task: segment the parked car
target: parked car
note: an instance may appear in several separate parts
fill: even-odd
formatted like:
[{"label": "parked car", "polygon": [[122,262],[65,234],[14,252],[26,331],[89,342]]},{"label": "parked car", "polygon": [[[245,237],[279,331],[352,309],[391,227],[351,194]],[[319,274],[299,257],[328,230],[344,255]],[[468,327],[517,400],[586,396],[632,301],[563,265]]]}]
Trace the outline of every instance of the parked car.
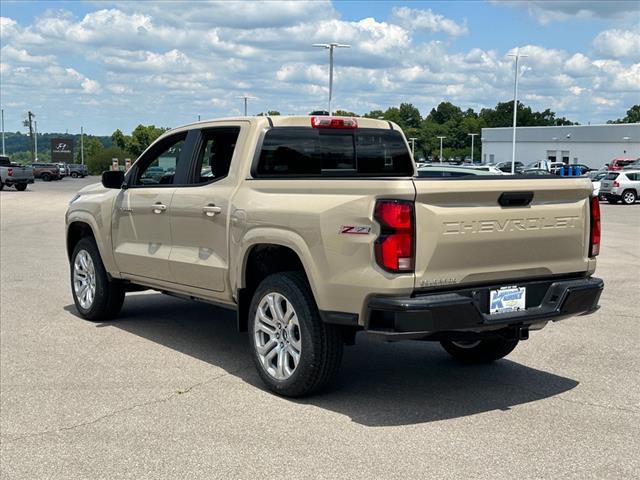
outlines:
[{"label": "parked car", "polygon": [[[309,394],[325,386],[338,372],[344,345],[354,343],[360,330],[385,340],[438,341],[450,355],[468,363],[487,363],[506,356],[533,332],[571,316],[576,324],[597,309],[604,283],[593,275],[600,244],[600,209],[586,178],[567,179],[496,176],[480,170],[441,166],[424,170],[467,175],[458,178],[418,177],[406,139],[398,125],[376,119],[320,116],[232,118],[186,125],[164,133],[138,159],[128,172],[105,171],[101,184],[86,186],[71,201],[65,216],[71,290],[77,313],[88,320],[116,318],[129,291],[147,289],[218,304],[236,310],[239,330],[248,332],[250,355],[263,382],[274,392],[291,397]],[[139,181],[161,160],[165,170],[170,162],[176,166],[176,176],[163,188]],[[211,167],[212,177],[201,177],[203,167]],[[487,175],[486,181],[472,181],[473,175]]]},{"label": "parked car", "polygon": [[445,165],[442,166],[435,164],[417,168],[417,176],[420,178],[454,177],[474,176],[481,175],[489,176],[493,174],[476,168],[471,168],[459,166]]},{"label": "parked car", "polygon": [[614,159],[609,163],[609,167],[608,167],[610,171],[615,171],[623,169],[626,166],[636,161],[636,158],[631,158],[619,157]]},{"label": "parked car", "polygon": [[465,168],[471,168],[477,170],[488,172],[489,172],[494,175],[505,175],[505,173],[501,170],[500,170],[493,166],[489,165],[465,165]]},{"label": "parked car", "polygon": [[580,168],[581,172],[581,175],[584,175],[593,170],[592,168],[584,164],[574,163],[576,164],[571,164],[574,168],[576,167]]},{"label": "parked car", "polygon": [[34,177],[40,179],[44,181],[59,180],[62,178],[60,172],[59,166],[57,164],[49,163],[34,163],[30,166],[32,166]]},{"label": "parked car", "polygon": [[638,170],[622,170],[609,172],[601,182],[600,191],[600,195],[604,196],[609,203],[615,204],[621,201],[627,205],[635,204],[636,200],[640,197],[640,169]]},{"label": "parked car", "polygon": [[608,172],[599,172],[595,171],[597,172],[590,172],[588,173],[593,173],[595,174],[588,177],[592,180],[593,189],[593,195],[600,198],[600,194],[601,182],[608,174]]},{"label": "parked car", "polygon": [[[493,166],[498,169],[505,173],[511,174],[512,168],[512,161],[504,161],[506,162],[501,162],[494,164],[487,164]],[[524,170],[525,166],[522,162],[516,160],[515,165],[515,172],[516,174],[520,173]]]},{"label": "parked car", "polygon": [[623,170],[634,169],[640,169],[640,159],[638,159],[623,167]]},{"label": "parked car", "polygon": [[63,178],[68,175],[69,175],[69,171],[68,166],[66,163],[59,162],[61,163],[56,163],[57,167],[58,166],[60,174],[60,177]]},{"label": "parked car", "polygon": [[77,178],[79,177],[83,178],[88,175],[88,169],[86,165],[78,164],[68,164],[67,167],[68,167],[69,175],[73,178]]},{"label": "parked car", "polygon": [[539,169],[533,168],[531,169],[526,169],[522,171],[523,176],[524,175],[543,176],[548,176],[552,175],[552,173],[545,169]]},{"label": "parked car", "polygon": [[27,185],[34,182],[33,169],[29,166],[19,165],[11,162],[9,157],[0,155],[0,191],[6,186],[10,187],[13,186],[19,191],[23,191],[27,189]]}]

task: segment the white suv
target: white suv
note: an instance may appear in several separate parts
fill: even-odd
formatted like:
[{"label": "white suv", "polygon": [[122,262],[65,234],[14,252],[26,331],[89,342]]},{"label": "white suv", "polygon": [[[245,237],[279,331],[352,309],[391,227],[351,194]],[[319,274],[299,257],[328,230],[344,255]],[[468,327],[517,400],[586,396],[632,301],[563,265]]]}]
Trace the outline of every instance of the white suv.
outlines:
[{"label": "white suv", "polygon": [[634,170],[610,171],[601,182],[600,195],[606,198],[609,203],[616,204],[621,200],[625,204],[630,205],[634,204],[640,195],[640,169]]}]

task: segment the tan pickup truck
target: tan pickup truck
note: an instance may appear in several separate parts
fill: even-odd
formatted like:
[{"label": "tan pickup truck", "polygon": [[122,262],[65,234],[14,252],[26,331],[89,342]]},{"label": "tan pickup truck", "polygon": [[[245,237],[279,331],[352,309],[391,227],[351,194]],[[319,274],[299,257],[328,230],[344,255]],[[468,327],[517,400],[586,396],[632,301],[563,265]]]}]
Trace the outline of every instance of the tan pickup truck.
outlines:
[{"label": "tan pickup truck", "polygon": [[194,123],[168,131],[141,155],[128,172],[104,172],[102,183],[84,188],[71,200],[66,219],[73,299],[80,314],[91,321],[113,318],[120,312],[126,292],[144,288],[236,309],[239,330],[248,331],[257,371],[270,389],[290,397],[310,393],[327,384],[337,372],[345,344],[352,344],[360,330],[390,341],[406,339],[437,341],[455,358],[469,362],[488,362],[506,356],[533,331],[551,322],[596,311],[604,282],[593,277],[600,240],[600,207],[587,178],[507,176],[418,177],[403,132],[391,122],[362,118],[312,116],[236,118]]}]

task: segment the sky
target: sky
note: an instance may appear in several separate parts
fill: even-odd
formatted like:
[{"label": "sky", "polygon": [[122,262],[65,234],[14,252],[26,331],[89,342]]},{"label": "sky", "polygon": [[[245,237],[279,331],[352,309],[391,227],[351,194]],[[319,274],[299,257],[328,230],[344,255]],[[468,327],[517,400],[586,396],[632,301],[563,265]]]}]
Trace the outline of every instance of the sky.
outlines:
[{"label": "sky", "polygon": [[118,128],[129,133],[138,123],[172,127],[201,119],[243,115],[242,95],[250,95],[249,115],[273,109],[285,114],[304,114],[328,107],[328,52],[311,46],[315,43],[338,42],[352,46],[335,52],[334,107],[361,113],[409,102],[415,105],[425,117],[441,100],[477,110],[513,99],[514,61],[509,55],[517,46],[526,57],[521,59],[519,99],[536,110],[552,109],[556,114],[583,123],[595,124],[622,117],[629,107],[640,102],[640,1],[520,1],[380,2],[366,1],[176,2],[128,1],[20,2],[3,0],[0,9],[0,101],[5,113],[5,131],[25,131],[22,122],[28,109],[35,113],[39,132],[79,132],[81,126],[89,134],[108,135]]}]

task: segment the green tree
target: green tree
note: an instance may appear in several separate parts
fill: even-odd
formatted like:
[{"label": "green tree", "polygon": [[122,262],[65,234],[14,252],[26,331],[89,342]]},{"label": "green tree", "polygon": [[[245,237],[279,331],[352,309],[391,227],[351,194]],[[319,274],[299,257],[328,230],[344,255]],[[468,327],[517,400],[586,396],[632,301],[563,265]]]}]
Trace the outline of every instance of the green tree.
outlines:
[{"label": "green tree", "polygon": [[131,156],[128,152],[117,147],[110,147],[101,151],[94,156],[86,159],[86,164],[90,174],[94,175],[98,175],[110,169],[113,158],[118,158],[120,163],[122,164],[125,158],[129,158]]},{"label": "green tree", "polygon": [[[91,158],[97,156],[104,148],[102,143],[97,137],[91,136],[87,136],[84,140],[84,154],[85,164]],[[76,150],[76,156],[75,163],[81,163],[82,157],[80,147],[81,146],[77,145]]]},{"label": "green tree", "polygon": [[626,112],[626,116],[620,119],[610,121],[606,122],[610,124],[635,123],[640,123],[640,104],[635,104]]},{"label": "green tree", "polygon": [[353,112],[339,109],[333,112],[333,115],[337,116],[354,117],[358,117],[359,115]]},{"label": "green tree", "polygon": [[129,153],[129,156],[133,157],[137,157],[152,143],[163,133],[168,130],[167,128],[159,127],[152,125],[147,126],[140,124],[133,130],[131,135],[124,135],[122,131],[118,128],[111,136],[111,140],[116,147]]},{"label": "green tree", "polygon": [[448,122],[457,122],[461,120],[463,116],[462,110],[458,107],[454,105],[450,102],[441,102],[436,108],[432,109],[427,118],[432,121],[438,124],[444,124]]}]

